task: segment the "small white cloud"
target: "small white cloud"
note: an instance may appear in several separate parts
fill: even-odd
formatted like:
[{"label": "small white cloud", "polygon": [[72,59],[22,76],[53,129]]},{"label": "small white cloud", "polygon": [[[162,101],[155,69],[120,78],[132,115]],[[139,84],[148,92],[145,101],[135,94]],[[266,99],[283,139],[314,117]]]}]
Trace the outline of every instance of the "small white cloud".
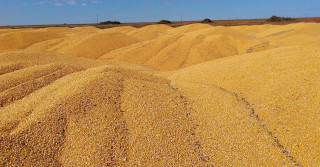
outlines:
[{"label": "small white cloud", "polygon": [[67,4],[72,5],[76,5],[77,3],[73,1],[69,2],[67,2]]},{"label": "small white cloud", "polygon": [[63,4],[61,3],[55,3],[55,6],[63,6]]},{"label": "small white cloud", "polygon": [[76,5],[78,3],[74,0],[62,0],[64,1],[69,5]]},{"label": "small white cloud", "polygon": [[88,6],[88,3],[99,3],[99,0],[42,0],[34,3],[35,5],[39,5],[52,4],[56,6],[62,6],[66,5],[75,6]]},{"label": "small white cloud", "polygon": [[43,5],[48,3],[48,1],[38,1],[40,2],[35,2],[36,5]]}]

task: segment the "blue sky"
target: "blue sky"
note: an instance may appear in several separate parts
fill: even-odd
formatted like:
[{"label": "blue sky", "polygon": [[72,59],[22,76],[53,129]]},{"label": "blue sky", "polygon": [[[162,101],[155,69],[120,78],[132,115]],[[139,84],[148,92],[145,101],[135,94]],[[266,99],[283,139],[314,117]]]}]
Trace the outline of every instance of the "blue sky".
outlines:
[{"label": "blue sky", "polygon": [[96,15],[100,16],[98,21],[115,20],[122,22],[142,22],[157,21],[164,19],[175,21],[180,19],[182,15],[183,20],[201,20],[205,18],[216,19],[236,19],[237,15],[241,19],[266,18],[275,15],[289,17],[309,17],[320,16],[320,0],[0,0],[0,25],[23,25],[46,24],[61,24],[65,23],[69,24],[80,23],[92,23],[96,22]]}]

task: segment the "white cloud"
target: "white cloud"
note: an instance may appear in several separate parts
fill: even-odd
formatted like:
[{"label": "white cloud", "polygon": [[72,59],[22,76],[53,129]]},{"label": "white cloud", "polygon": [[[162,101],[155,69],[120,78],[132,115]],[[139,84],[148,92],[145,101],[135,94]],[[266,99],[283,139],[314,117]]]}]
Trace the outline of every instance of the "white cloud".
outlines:
[{"label": "white cloud", "polygon": [[39,5],[43,5],[48,3],[48,1],[39,1],[33,4]]},{"label": "white cloud", "polygon": [[63,0],[69,5],[76,5],[78,3],[74,0]]},{"label": "white cloud", "polygon": [[62,6],[66,5],[77,6],[87,6],[89,2],[90,3],[97,3],[100,1],[98,0],[41,0],[43,1],[39,1],[33,4],[39,5],[52,4],[56,6]]},{"label": "white cloud", "polygon": [[61,3],[55,3],[55,6],[63,6],[63,4]]}]

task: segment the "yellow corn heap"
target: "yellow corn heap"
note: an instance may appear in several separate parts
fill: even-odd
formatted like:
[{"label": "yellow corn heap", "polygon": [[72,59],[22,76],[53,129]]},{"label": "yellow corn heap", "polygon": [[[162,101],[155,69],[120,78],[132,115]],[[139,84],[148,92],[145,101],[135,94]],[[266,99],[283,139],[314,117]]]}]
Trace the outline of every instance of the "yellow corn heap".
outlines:
[{"label": "yellow corn heap", "polygon": [[320,23],[298,23],[298,24],[221,27],[214,27],[204,24],[193,24],[175,28],[164,25],[151,25],[139,29],[127,26],[102,30],[92,27],[28,29],[0,29],[0,166],[201,166],[320,166],[320,110]]}]

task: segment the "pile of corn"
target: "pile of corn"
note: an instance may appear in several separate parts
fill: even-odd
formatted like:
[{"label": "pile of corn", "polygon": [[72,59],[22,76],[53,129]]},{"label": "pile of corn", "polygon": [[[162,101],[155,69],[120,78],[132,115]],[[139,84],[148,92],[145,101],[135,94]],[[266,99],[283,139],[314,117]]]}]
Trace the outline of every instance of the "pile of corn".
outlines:
[{"label": "pile of corn", "polygon": [[267,25],[227,27],[214,27],[204,24],[196,24],[173,28],[163,25],[153,25],[138,29],[131,27],[119,27],[102,30],[92,27],[0,30],[0,166],[241,166],[320,166],[320,124],[319,120],[320,116],[320,25],[313,23],[300,23],[281,26]]}]

